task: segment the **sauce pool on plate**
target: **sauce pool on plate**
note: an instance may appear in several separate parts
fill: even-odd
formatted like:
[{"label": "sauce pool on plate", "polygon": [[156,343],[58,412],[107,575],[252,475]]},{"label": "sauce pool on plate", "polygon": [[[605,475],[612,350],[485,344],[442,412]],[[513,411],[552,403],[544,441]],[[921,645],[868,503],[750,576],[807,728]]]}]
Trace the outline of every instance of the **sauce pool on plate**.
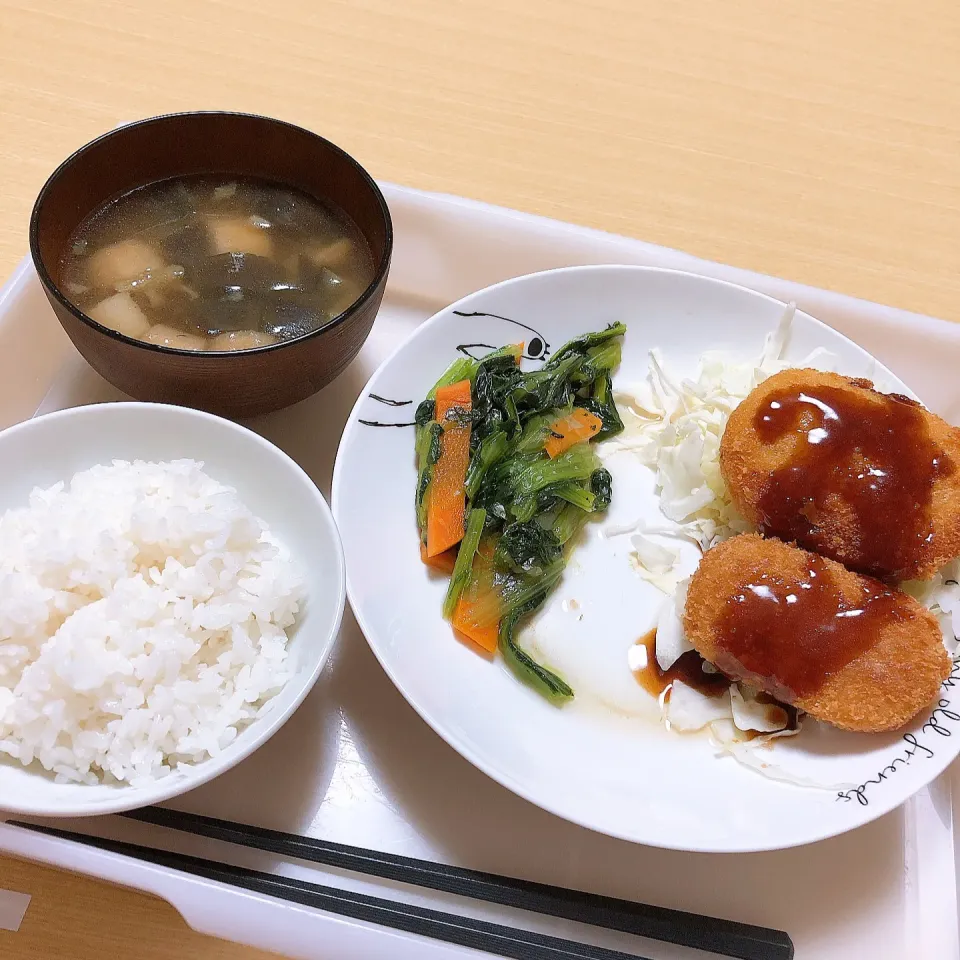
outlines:
[{"label": "sauce pool on plate", "polygon": [[62,253],[60,288],[72,303],[97,322],[123,334],[161,346],[193,350],[238,350],[271,345],[317,331],[354,303],[372,282],[375,272],[372,254],[358,228],[343,212],[291,187],[263,180],[210,175],[176,178],[149,184],[112,201],[82,222]]},{"label": "sauce pool on plate", "polygon": [[678,680],[696,689],[707,696],[720,696],[729,688],[731,681],[718,671],[710,672],[703,669],[707,662],[695,651],[688,651],[682,654],[669,669],[663,671],[656,658],[656,629],[654,628],[638,640],[636,646],[645,648],[645,657],[636,658],[643,664],[632,671],[638,682],[648,693],[658,698],[672,683]]}]

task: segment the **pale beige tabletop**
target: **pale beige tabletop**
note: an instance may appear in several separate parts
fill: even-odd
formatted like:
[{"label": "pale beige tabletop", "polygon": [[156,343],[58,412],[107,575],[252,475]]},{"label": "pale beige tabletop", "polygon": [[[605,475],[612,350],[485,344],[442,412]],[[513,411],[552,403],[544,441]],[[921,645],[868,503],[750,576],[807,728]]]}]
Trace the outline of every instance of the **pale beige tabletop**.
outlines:
[{"label": "pale beige tabletop", "polygon": [[[733,264],[960,321],[960,6],[953,0],[905,4],[899,0],[673,0],[272,0],[0,0],[0,275],[6,275],[24,254],[29,209],[45,177],[69,151],[121,121],[184,108],[229,108],[268,113],[309,126],[346,147],[377,176],[422,188],[452,192],[642,238]],[[164,903],[80,878],[0,858],[0,886],[34,895],[19,933],[0,933],[3,960],[99,960],[106,957],[246,960],[261,954],[197,936]]]}]

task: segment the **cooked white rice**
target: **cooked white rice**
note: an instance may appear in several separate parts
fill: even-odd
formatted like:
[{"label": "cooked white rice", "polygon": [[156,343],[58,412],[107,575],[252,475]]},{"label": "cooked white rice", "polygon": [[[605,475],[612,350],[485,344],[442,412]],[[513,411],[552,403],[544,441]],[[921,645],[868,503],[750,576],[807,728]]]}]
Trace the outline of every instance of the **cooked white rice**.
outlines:
[{"label": "cooked white rice", "polygon": [[207,476],[196,461],[182,460],[165,463],[123,462],[97,466],[47,490],[34,489],[28,507],[7,511],[0,519],[0,752],[26,765],[37,761],[60,781],[144,783],[171,774],[178,764],[199,762],[220,753],[289,680],[288,637],[304,595],[302,579],[288,552],[241,502],[235,490]]}]

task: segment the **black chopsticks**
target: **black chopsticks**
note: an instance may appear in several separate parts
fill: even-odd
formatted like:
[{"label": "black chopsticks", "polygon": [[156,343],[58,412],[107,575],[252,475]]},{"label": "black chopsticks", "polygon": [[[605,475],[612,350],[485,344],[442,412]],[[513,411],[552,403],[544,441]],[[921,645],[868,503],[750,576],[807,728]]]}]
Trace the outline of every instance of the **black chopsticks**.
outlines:
[{"label": "black chopsticks", "polygon": [[517,960],[650,960],[640,956],[542,934],[311,883],[296,879],[141,846],[17,821],[8,821],[15,826],[135,858],[206,879],[223,883],[348,917]]},{"label": "black chopsticks", "polygon": [[345,845],[158,807],[149,807],[122,815],[128,818],[278,855],[395,881],[658,940],[744,960],[792,960],[795,950],[790,936],[781,931],[527,881]]}]

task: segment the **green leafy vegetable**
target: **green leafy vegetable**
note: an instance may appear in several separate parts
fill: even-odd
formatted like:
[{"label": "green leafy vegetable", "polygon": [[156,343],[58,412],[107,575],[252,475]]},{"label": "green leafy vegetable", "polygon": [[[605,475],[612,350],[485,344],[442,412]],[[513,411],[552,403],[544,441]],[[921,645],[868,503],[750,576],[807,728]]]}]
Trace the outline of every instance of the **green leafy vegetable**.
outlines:
[{"label": "green leafy vegetable", "polygon": [[578,480],[587,480],[600,465],[599,459],[591,447],[585,442],[574,446],[554,459],[540,458],[534,461],[524,468],[516,478],[515,485],[516,493],[521,496],[533,493],[549,485],[563,481]]},{"label": "green leafy vegetable", "polygon": [[596,440],[602,440],[620,433],[623,429],[623,423],[613,397],[612,383],[609,375],[603,375],[594,384],[592,397],[577,398],[576,405],[582,407],[600,418],[603,426],[596,436]]},{"label": "green leafy vegetable", "polygon": [[[553,702],[562,703],[574,695],[570,686],[521,647],[516,635],[522,620],[541,606],[561,577],[570,547],[591,515],[606,511],[612,499],[612,479],[591,445],[624,429],[613,395],[612,373],[620,362],[624,324],[614,324],[603,330],[584,334],[563,345],[546,364],[534,371],[522,371],[518,364],[522,350],[518,345],[508,345],[477,360],[460,356],[448,369],[416,410],[417,521],[423,532],[433,470],[441,453],[442,425],[436,422],[435,390],[469,379],[471,406],[451,413],[470,425],[470,458],[464,485],[466,530],[458,549],[443,608],[444,615],[473,641],[490,651],[495,643],[514,674]],[[551,442],[552,460],[544,449],[558,422],[563,422],[577,406],[598,417],[602,429],[581,439],[563,433],[572,444],[567,450]]]},{"label": "green leafy vegetable", "polygon": [[492,434],[484,439],[471,457],[466,479],[466,493],[468,498],[474,498],[487,471],[504,457],[510,447],[510,442],[506,432],[502,430]]},{"label": "green leafy vegetable", "polygon": [[436,404],[435,399],[428,399],[421,402],[418,406],[415,415],[415,423],[416,427],[420,428],[428,426],[431,421],[435,419],[435,412]]},{"label": "green leafy vegetable", "polygon": [[531,415],[524,425],[522,432],[516,443],[515,449],[518,454],[537,454],[543,450],[545,441],[551,433],[551,425],[560,417],[560,411],[551,411],[544,414]]},{"label": "green leafy vegetable", "polygon": [[572,401],[574,394],[574,386],[572,378],[584,361],[584,355],[572,354],[555,366],[546,366],[535,372],[525,375],[517,384],[512,395],[522,419],[530,415],[544,412],[569,405]]},{"label": "green leafy vegetable", "polygon": [[558,542],[562,545],[575,538],[586,522],[589,515],[578,507],[574,505],[570,505],[560,511],[554,520],[551,531]]},{"label": "green leafy vegetable", "polygon": [[426,426],[417,428],[416,451],[418,467],[418,476],[416,492],[416,514],[422,542],[426,543],[427,505],[427,493],[432,477],[433,468],[440,456],[442,429],[438,423],[429,421]]},{"label": "green leafy vegetable", "polygon": [[506,663],[519,679],[530,686],[550,701],[560,705],[574,697],[574,691],[563,679],[536,661],[518,645],[515,635],[518,622],[525,616],[535,611],[546,600],[547,592],[543,590],[524,605],[515,609],[501,620],[499,635],[499,649]]},{"label": "green leafy vegetable", "polygon": [[496,546],[495,561],[502,569],[509,569],[518,574],[541,576],[546,568],[557,561],[561,555],[561,545],[553,533],[534,522],[513,523],[504,530]]},{"label": "green leafy vegetable", "polygon": [[436,391],[442,387],[451,385],[467,379],[473,379],[478,366],[478,361],[470,357],[459,357],[451,364],[427,394],[427,400],[435,400]]},{"label": "green leafy vegetable", "polygon": [[551,359],[546,366],[548,368],[556,366],[563,362],[571,355],[585,356],[590,349],[621,337],[626,333],[626,327],[622,322],[609,325],[605,330],[583,334],[570,340],[554,353]]},{"label": "green leafy vegetable", "polygon": [[485,512],[481,509],[472,509],[468,515],[464,537],[459,546],[455,563],[443,605],[443,614],[448,620],[452,617],[458,600],[470,578],[475,554],[479,545],[484,526]]},{"label": "green leafy vegetable", "polygon": [[593,510],[598,511],[605,511],[609,506],[612,499],[612,476],[606,469],[601,467],[592,474],[590,480],[590,489],[595,498]]}]

